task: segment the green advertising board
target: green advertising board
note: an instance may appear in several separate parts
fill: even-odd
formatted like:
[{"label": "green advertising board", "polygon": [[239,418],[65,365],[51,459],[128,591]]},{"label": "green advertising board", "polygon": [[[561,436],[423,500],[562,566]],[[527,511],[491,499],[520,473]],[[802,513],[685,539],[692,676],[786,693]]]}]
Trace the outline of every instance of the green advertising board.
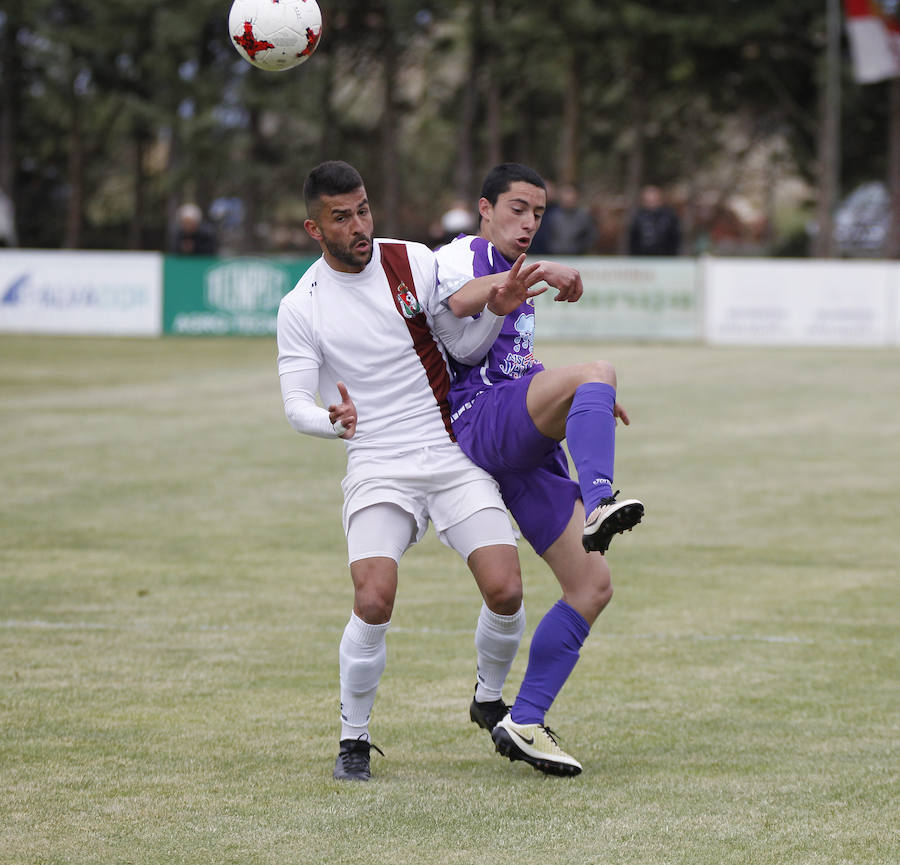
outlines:
[{"label": "green advertising board", "polygon": [[277,311],[281,299],[295,284],[317,257],[294,259],[273,259],[258,257],[220,258],[165,256],[164,266],[163,332],[169,334],[194,335],[270,335],[275,333]]},{"label": "green advertising board", "polygon": [[[580,270],[585,292],[578,305],[554,303],[552,289],[536,299],[539,339],[568,340],[654,339],[691,341],[700,338],[701,308],[698,265],[694,259],[646,259],[582,257],[557,259]],[[166,256],[164,261],[163,332],[167,334],[198,335],[274,335],[279,302],[318,257],[284,259],[256,257],[216,258]]]}]

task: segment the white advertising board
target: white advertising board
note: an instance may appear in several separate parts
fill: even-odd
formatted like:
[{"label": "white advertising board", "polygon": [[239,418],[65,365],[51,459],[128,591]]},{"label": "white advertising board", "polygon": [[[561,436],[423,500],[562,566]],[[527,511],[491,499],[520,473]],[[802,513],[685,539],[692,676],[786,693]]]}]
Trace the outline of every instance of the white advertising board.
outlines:
[{"label": "white advertising board", "polygon": [[890,343],[895,346],[900,346],[900,267],[895,266],[892,270],[892,289],[890,293],[890,302],[893,308],[893,335]]},{"label": "white advertising board", "polygon": [[162,316],[162,255],[154,253],[116,252],[5,250],[0,252],[0,332],[10,332],[91,335],[154,336],[161,334]]},{"label": "white advertising board", "polygon": [[535,299],[537,339],[587,340],[588,341],[626,339],[692,341],[700,338],[702,319],[697,277],[698,269],[695,259],[560,257],[555,260],[571,265],[581,272],[584,290],[581,300],[574,304],[553,302],[556,291],[551,289]]},{"label": "white advertising board", "polygon": [[896,340],[895,311],[898,273],[895,263],[876,261],[708,259],[702,264],[706,303],[705,339],[712,344],[821,345],[887,346]]}]

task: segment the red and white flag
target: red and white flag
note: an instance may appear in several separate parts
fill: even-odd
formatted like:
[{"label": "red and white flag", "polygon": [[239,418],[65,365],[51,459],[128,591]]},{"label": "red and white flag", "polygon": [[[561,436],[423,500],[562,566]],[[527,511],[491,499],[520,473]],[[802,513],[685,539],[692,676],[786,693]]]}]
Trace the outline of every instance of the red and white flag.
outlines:
[{"label": "red and white flag", "polygon": [[885,8],[896,4],[874,0],[844,0],[848,38],[855,80],[859,83],[870,83],[889,78],[900,76],[900,21]]}]

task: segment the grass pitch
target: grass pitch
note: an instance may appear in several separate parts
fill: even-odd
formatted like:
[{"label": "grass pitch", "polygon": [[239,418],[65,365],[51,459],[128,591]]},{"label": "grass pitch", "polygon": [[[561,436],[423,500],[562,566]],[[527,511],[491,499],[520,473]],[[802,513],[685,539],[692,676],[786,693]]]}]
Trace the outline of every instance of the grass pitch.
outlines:
[{"label": "grass pitch", "polygon": [[[373,755],[373,783],[341,786],[330,779],[337,742],[337,647],[352,597],[339,518],[343,447],[292,433],[282,415],[272,340],[104,340],[2,336],[0,348],[0,859],[4,863],[290,863],[520,865],[843,863],[894,865],[900,860],[898,506],[900,502],[900,352],[607,345],[598,351],[619,368],[619,393],[634,422],[618,434],[616,486],[647,503],[646,521],[609,551],[617,597],[595,625],[579,664],[547,719],[586,770],[576,779],[549,778],[500,758],[466,715],[474,678],[473,630],[480,602],[468,570],[431,533],[404,558],[386,671],[375,707],[372,736],[388,756]],[[505,694],[512,700],[524,669],[529,635],[558,594],[550,571],[523,545],[529,631]],[[590,358],[597,348],[545,346],[541,358],[552,366]]]}]

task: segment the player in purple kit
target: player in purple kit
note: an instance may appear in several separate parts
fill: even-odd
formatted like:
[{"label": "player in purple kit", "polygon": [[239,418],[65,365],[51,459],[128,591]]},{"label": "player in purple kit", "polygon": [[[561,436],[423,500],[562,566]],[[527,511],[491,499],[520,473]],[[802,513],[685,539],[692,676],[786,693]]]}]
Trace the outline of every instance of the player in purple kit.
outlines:
[{"label": "player in purple kit", "polygon": [[[498,751],[512,760],[523,760],[547,774],[577,775],[582,764],[561,749],[544,722],[548,710],[573,669],[591,626],[612,597],[610,571],[604,555],[613,536],[634,527],[642,518],[645,506],[636,499],[617,501],[612,486],[616,421],[630,422],[627,413],[616,401],[616,369],[603,360],[553,370],[544,368],[534,357],[534,305],[529,299],[508,314],[495,342],[479,365],[452,364],[456,376],[450,394],[453,430],[465,454],[497,478],[503,498],[527,540],[551,567],[564,593],[539,623],[532,640],[528,665],[516,702],[510,707],[482,688],[480,674],[470,712],[472,720],[490,731]],[[546,206],[546,185],[536,172],[518,163],[504,163],[491,170],[483,183],[478,236],[461,236],[437,251],[441,297],[458,317],[480,315],[498,275],[521,265]],[[557,291],[556,300],[575,302],[584,291],[577,270],[557,262],[541,261],[536,273]],[[578,474],[578,484],[570,478],[566,456],[559,443],[565,438]]]}]

